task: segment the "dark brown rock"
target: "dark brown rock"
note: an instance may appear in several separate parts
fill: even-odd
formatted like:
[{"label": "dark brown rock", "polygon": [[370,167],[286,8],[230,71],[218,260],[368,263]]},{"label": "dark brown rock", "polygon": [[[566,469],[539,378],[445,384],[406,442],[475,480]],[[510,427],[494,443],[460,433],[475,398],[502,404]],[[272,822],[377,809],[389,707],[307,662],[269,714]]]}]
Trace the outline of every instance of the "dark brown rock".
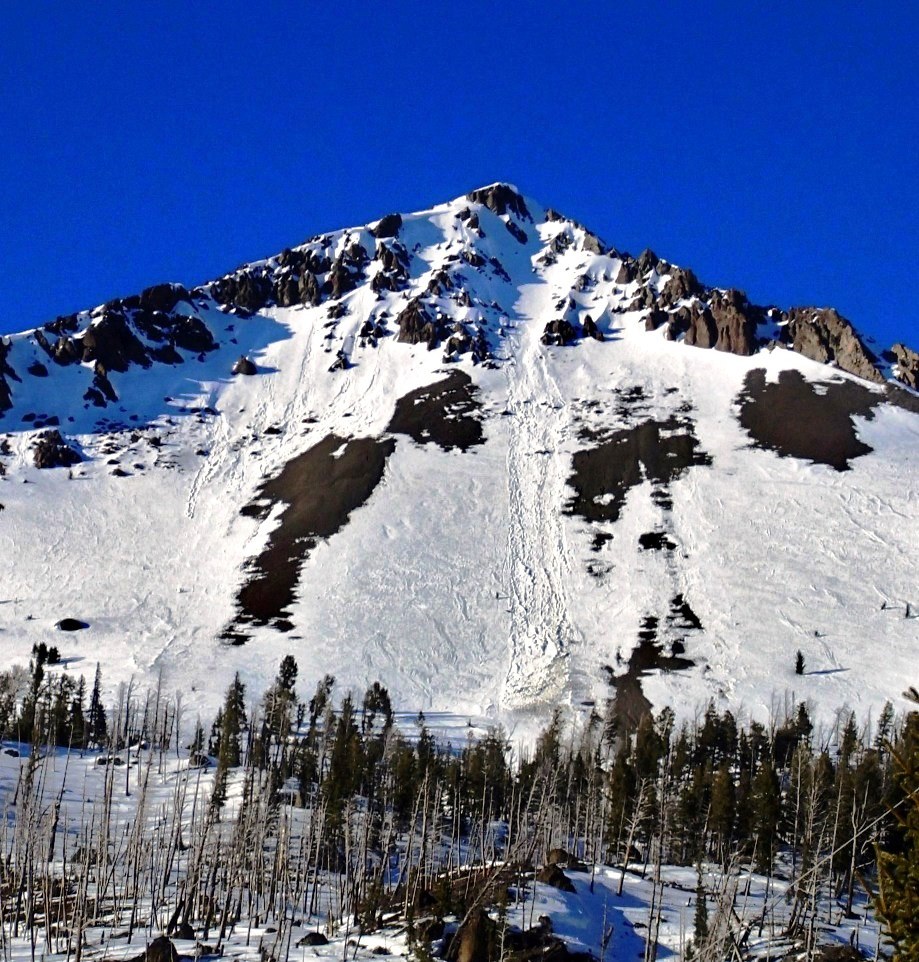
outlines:
[{"label": "dark brown rock", "polygon": [[508,231],[519,243],[523,244],[527,243],[528,238],[526,233],[511,219],[504,223]]},{"label": "dark brown rock", "polygon": [[681,299],[701,295],[703,292],[701,284],[691,270],[671,266],[669,278],[661,290],[659,299],[662,306],[671,307],[678,303]]},{"label": "dark brown rock", "polygon": [[74,449],[67,445],[58,430],[49,430],[41,433],[38,437],[34,446],[33,458],[35,466],[40,469],[71,466],[82,461],[82,457]]},{"label": "dark brown rock", "polygon": [[758,345],[756,335],[757,328],[763,317],[763,312],[749,303],[743,293],[735,289],[730,289],[724,292],[716,291],[712,294],[710,310],[715,323],[717,334],[715,349],[744,356],[752,356]]},{"label": "dark brown rock", "polygon": [[639,275],[643,276],[649,271],[656,267],[661,262],[658,257],[650,248],[646,248],[639,256],[636,263],[636,268]]},{"label": "dark brown rock", "polygon": [[250,359],[244,356],[240,356],[234,364],[231,373],[235,375],[251,376],[257,374],[257,367]]},{"label": "dark brown rock", "polygon": [[658,308],[652,308],[645,320],[645,330],[649,332],[656,330],[668,321],[670,315],[665,311]]},{"label": "dark brown rock", "polygon": [[101,361],[108,371],[126,372],[133,364],[146,368],[150,367],[151,362],[145,347],[133,332],[123,314],[106,311],[100,319],[91,325],[83,332],[81,340],[83,350],[82,362]]},{"label": "dark brown rock", "polygon": [[304,270],[299,279],[298,284],[300,303],[304,305],[315,306],[321,303],[321,294],[320,287],[315,274],[308,270]]},{"label": "dark brown rock", "polygon": [[914,390],[919,390],[919,353],[898,342],[890,350],[897,364],[896,378],[906,385]]},{"label": "dark brown rock", "polygon": [[545,345],[552,346],[564,346],[570,344],[575,340],[576,334],[575,330],[571,323],[565,319],[561,319],[547,323],[540,341]]},{"label": "dark brown rock", "polygon": [[476,908],[468,914],[451,941],[447,956],[449,962],[489,962],[491,957],[490,949],[495,941],[497,927],[482,908]]},{"label": "dark brown rock", "polygon": [[624,259],[621,263],[614,282],[619,285],[626,285],[635,280],[636,273],[634,261]]},{"label": "dark brown rock", "polygon": [[377,238],[387,238],[396,236],[403,223],[401,215],[396,213],[386,215],[374,226],[370,228],[370,233]]},{"label": "dark brown rock", "polygon": [[172,324],[169,330],[170,340],[174,346],[197,354],[210,352],[217,349],[218,345],[215,341],[212,334],[201,319],[197,317],[182,315],[176,315],[172,320]]},{"label": "dark brown rock", "polygon": [[697,302],[692,305],[690,311],[689,324],[685,337],[685,344],[705,348],[714,348],[718,335],[714,319],[708,307],[700,306]]},{"label": "dark brown rock", "polygon": [[160,936],[152,941],[147,947],[145,952],[140,958],[147,962],[179,962],[179,957],[176,948],[170,939],[165,936]]},{"label": "dark brown rock", "polygon": [[328,945],[329,940],[322,932],[314,931],[306,934],[296,942],[297,947],[303,947],[308,946],[312,947]]},{"label": "dark brown rock", "polygon": [[537,872],[536,877],[537,881],[555,888],[559,890],[572,893],[576,891],[573,884],[567,877],[557,863],[545,866]]},{"label": "dark brown rock", "polygon": [[87,629],[91,626],[87,623],[77,619],[68,617],[57,622],[55,626],[57,630],[69,632],[73,632]]},{"label": "dark brown rock", "polygon": [[142,291],[139,296],[139,305],[142,310],[155,311],[171,312],[181,300],[189,301],[189,293],[182,285],[166,283],[153,286]]},{"label": "dark brown rock", "polygon": [[498,183],[472,191],[466,196],[472,203],[480,203],[498,215],[502,215],[509,211],[521,218],[528,220],[532,219],[522,196],[509,185],[504,183]]},{"label": "dark brown rock", "polygon": [[649,287],[640,287],[629,306],[627,310],[634,311],[644,310],[655,307],[656,302],[653,290]]},{"label": "dark brown rock", "polygon": [[787,336],[793,350],[821,363],[834,363],[842,370],[873,382],[880,383],[884,380],[876,365],[876,358],[863,344],[850,322],[833,309],[803,308],[794,308],[788,312]]},{"label": "dark brown rock", "polygon": [[421,301],[417,298],[410,301],[404,310],[396,317],[396,323],[399,327],[398,342],[411,344],[426,343],[430,349],[436,346],[441,336],[441,326],[439,322],[430,316]]},{"label": "dark brown rock", "polygon": [[211,286],[211,294],[217,302],[228,306],[240,308],[245,311],[252,312],[258,311],[268,303],[273,294],[273,286],[271,280],[262,271],[254,269],[245,269],[215,281]]},{"label": "dark brown rock", "polygon": [[35,361],[28,366],[27,370],[29,374],[35,377],[47,377],[49,372],[45,365],[38,361]]},{"label": "dark brown rock", "polygon": [[583,324],[583,331],[585,336],[589,337],[601,342],[605,340],[603,333],[600,331],[595,322],[590,315],[586,315]]}]

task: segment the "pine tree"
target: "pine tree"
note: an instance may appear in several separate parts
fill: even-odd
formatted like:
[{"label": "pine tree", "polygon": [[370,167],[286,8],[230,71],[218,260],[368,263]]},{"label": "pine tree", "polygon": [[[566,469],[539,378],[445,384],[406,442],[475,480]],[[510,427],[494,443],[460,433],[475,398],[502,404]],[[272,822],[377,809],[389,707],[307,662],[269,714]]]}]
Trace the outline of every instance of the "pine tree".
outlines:
[{"label": "pine tree", "polygon": [[96,747],[102,747],[106,742],[108,737],[106,713],[101,700],[101,666],[97,663],[93,687],[90,699],[88,722],[86,733],[85,747],[92,745]]},{"label": "pine tree", "polygon": [[895,785],[900,797],[892,807],[898,829],[885,851],[878,851],[878,878],[880,889],[876,902],[878,913],[884,922],[888,936],[894,948],[894,962],[913,962],[919,958],[919,713],[914,712],[907,717],[902,738],[897,746],[892,750],[895,768]]},{"label": "pine tree", "polygon": [[795,666],[795,673],[798,675],[804,675],[805,661],[802,653],[799,649],[796,653]]}]

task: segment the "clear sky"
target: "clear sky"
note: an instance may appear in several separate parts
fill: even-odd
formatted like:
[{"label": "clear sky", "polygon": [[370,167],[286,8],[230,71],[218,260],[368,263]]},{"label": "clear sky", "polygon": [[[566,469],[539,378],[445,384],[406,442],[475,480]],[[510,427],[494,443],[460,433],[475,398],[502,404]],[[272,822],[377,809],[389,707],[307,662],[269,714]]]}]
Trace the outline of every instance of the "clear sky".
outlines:
[{"label": "clear sky", "polygon": [[648,246],[712,284],[741,287],[759,303],[834,305],[885,346],[895,339],[919,342],[915,287],[919,234],[919,12],[914,4],[822,2],[590,3],[568,2],[353,2],[198,0],[117,3],[34,0],[0,8],[0,332],[22,329],[164,280],[198,283],[323,230],[365,222],[391,210],[421,209],[498,178],[586,223],[612,244],[635,253]]}]

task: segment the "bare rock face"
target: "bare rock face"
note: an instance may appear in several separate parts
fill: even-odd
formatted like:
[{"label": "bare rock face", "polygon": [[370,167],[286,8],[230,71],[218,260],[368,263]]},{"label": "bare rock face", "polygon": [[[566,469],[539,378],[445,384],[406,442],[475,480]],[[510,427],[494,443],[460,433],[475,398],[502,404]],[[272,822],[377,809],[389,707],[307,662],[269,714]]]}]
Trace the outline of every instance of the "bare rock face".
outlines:
[{"label": "bare rock face", "polygon": [[615,279],[615,283],[621,285],[626,285],[635,280],[636,274],[636,270],[634,261],[627,259],[623,259],[621,263]]},{"label": "bare rock face", "polygon": [[891,352],[895,359],[898,369],[896,375],[897,379],[914,390],[919,390],[919,353],[907,347],[900,342],[892,346]]},{"label": "bare rock face", "polygon": [[513,189],[509,184],[497,183],[486,187],[473,191],[466,196],[472,202],[481,204],[499,215],[503,215],[509,210],[519,217],[528,220],[532,219],[522,196]]},{"label": "bare rock face", "polygon": [[398,213],[392,213],[384,216],[374,227],[370,228],[370,233],[375,237],[379,239],[392,237],[396,236],[403,223],[402,216]]},{"label": "bare rock face", "polygon": [[398,342],[411,344],[426,343],[429,349],[433,349],[440,340],[440,325],[430,316],[422,303],[416,298],[409,302],[405,309],[397,316],[396,323],[399,328]]},{"label": "bare rock face", "polygon": [[83,362],[100,361],[108,371],[126,372],[132,364],[147,368],[151,367],[151,361],[144,346],[131,329],[123,314],[106,311],[100,320],[88,327],[82,334]]},{"label": "bare rock face", "polygon": [[11,348],[11,342],[7,339],[0,338],[0,414],[9,409],[12,405],[12,399],[11,392],[7,380],[7,376],[17,381],[19,379],[15,372],[9,365],[7,358]]},{"label": "bare rock face", "polygon": [[239,308],[251,312],[257,311],[267,304],[273,293],[271,280],[262,273],[245,269],[215,281],[211,286],[211,294],[218,303]]},{"label": "bare rock face", "polygon": [[[725,292],[713,291],[709,307],[695,301],[688,310],[685,344],[705,348],[712,348],[729,353],[748,356],[754,353],[758,345],[756,334],[758,324],[762,318],[762,311],[749,303],[742,292],[732,289]],[[686,310],[685,306],[675,313],[682,319]]]},{"label": "bare rock face", "polygon": [[71,466],[82,461],[81,456],[72,448],[67,445],[58,430],[48,430],[39,435],[34,447],[33,455],[35,466],[40,469]]},{"label": "bare rock face", "polygon": [[703,291],[701,284],[691,270],[673,266],[670,270],[670,275],[660,294],[659,301],[663,307],[671,307],[677,304],[681,299],[701,295]]},{"label": "bare rock face", "polygon": [[710,310],[706,307],[694,303],[690,309],[689,321],[684,343],[691,346],[709,349],[714,347],[717,341],[718,334],[714,319]]},{"label": "bare rock face", "polygon": [[660,261],[657,255],[650,248],[646,248],[639,256],[636,263],[638,273],[642,276],[652,269],[657,267]]},{"label": "bare rock face", "polygon": [[821,363],[835,363],[842,370],[875,383],[883,383],[883,377],[876,366],[876,358],[862,343],[850,322],[833,309],[793,308],[788,314],[787,336],[794,351]]},{"label": "bare rock face", "polygon": [[182,285],[165,283],[153,286],[142,291],[139,296],[139,306],[142,310],[171,312],[181,300],[189,301],[189,293]]},{"label": "bare rock face", "polygon": [[748,302],[744,293],[733,288],[723,292],[715,291],[712,296],[710,309],[715,321],[717,332],[716,349],[740,355],[749,356],[755,352],[757,346],[756,329],[762,318],[762,312]]}]

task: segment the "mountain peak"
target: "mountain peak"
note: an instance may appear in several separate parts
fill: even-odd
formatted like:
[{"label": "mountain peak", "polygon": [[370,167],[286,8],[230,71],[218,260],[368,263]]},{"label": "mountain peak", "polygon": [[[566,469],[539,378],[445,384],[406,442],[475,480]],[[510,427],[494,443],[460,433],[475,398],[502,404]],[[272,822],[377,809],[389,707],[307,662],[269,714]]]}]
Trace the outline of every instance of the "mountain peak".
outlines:
[{"label": "mountain peak", "polygon": [[[909,620],[886,615],[913,587],[906,526],[917,398],[888,379],[915,383],[919,360],[905,345],[879,358],[870,353],[849,322],[830,309],[758,307],[739,290],[712,287],[648,249],[635,258],[610,248],[588,229],[498,182],[426,211],[388,214],[367,225],[329,232],[193,288],[163,283],[0,342],[0,532],[15,548],[4,572],[3,636],[18,659],[62,618],[91,625],[61,648],[64,658],[117,658],[112,681],[160,670],[178,679],[193,662],[207,700],[240,670],[258,685],[280,652],[294,651],[305,675],[331,672],[344,684],[384,681],[407,708],[436,708],[498,718],[562,701],[575,707],[628,691],[632,709],[674,697],[767,707],[790,644],[843,666],[874,664],[857,639],[879,637],[893,656],[871,685],[876,702],[910,662]],[[863,698],[855,672],[824,679],[839,700]],[[674,672],[647,678],[649,665]]]}]

